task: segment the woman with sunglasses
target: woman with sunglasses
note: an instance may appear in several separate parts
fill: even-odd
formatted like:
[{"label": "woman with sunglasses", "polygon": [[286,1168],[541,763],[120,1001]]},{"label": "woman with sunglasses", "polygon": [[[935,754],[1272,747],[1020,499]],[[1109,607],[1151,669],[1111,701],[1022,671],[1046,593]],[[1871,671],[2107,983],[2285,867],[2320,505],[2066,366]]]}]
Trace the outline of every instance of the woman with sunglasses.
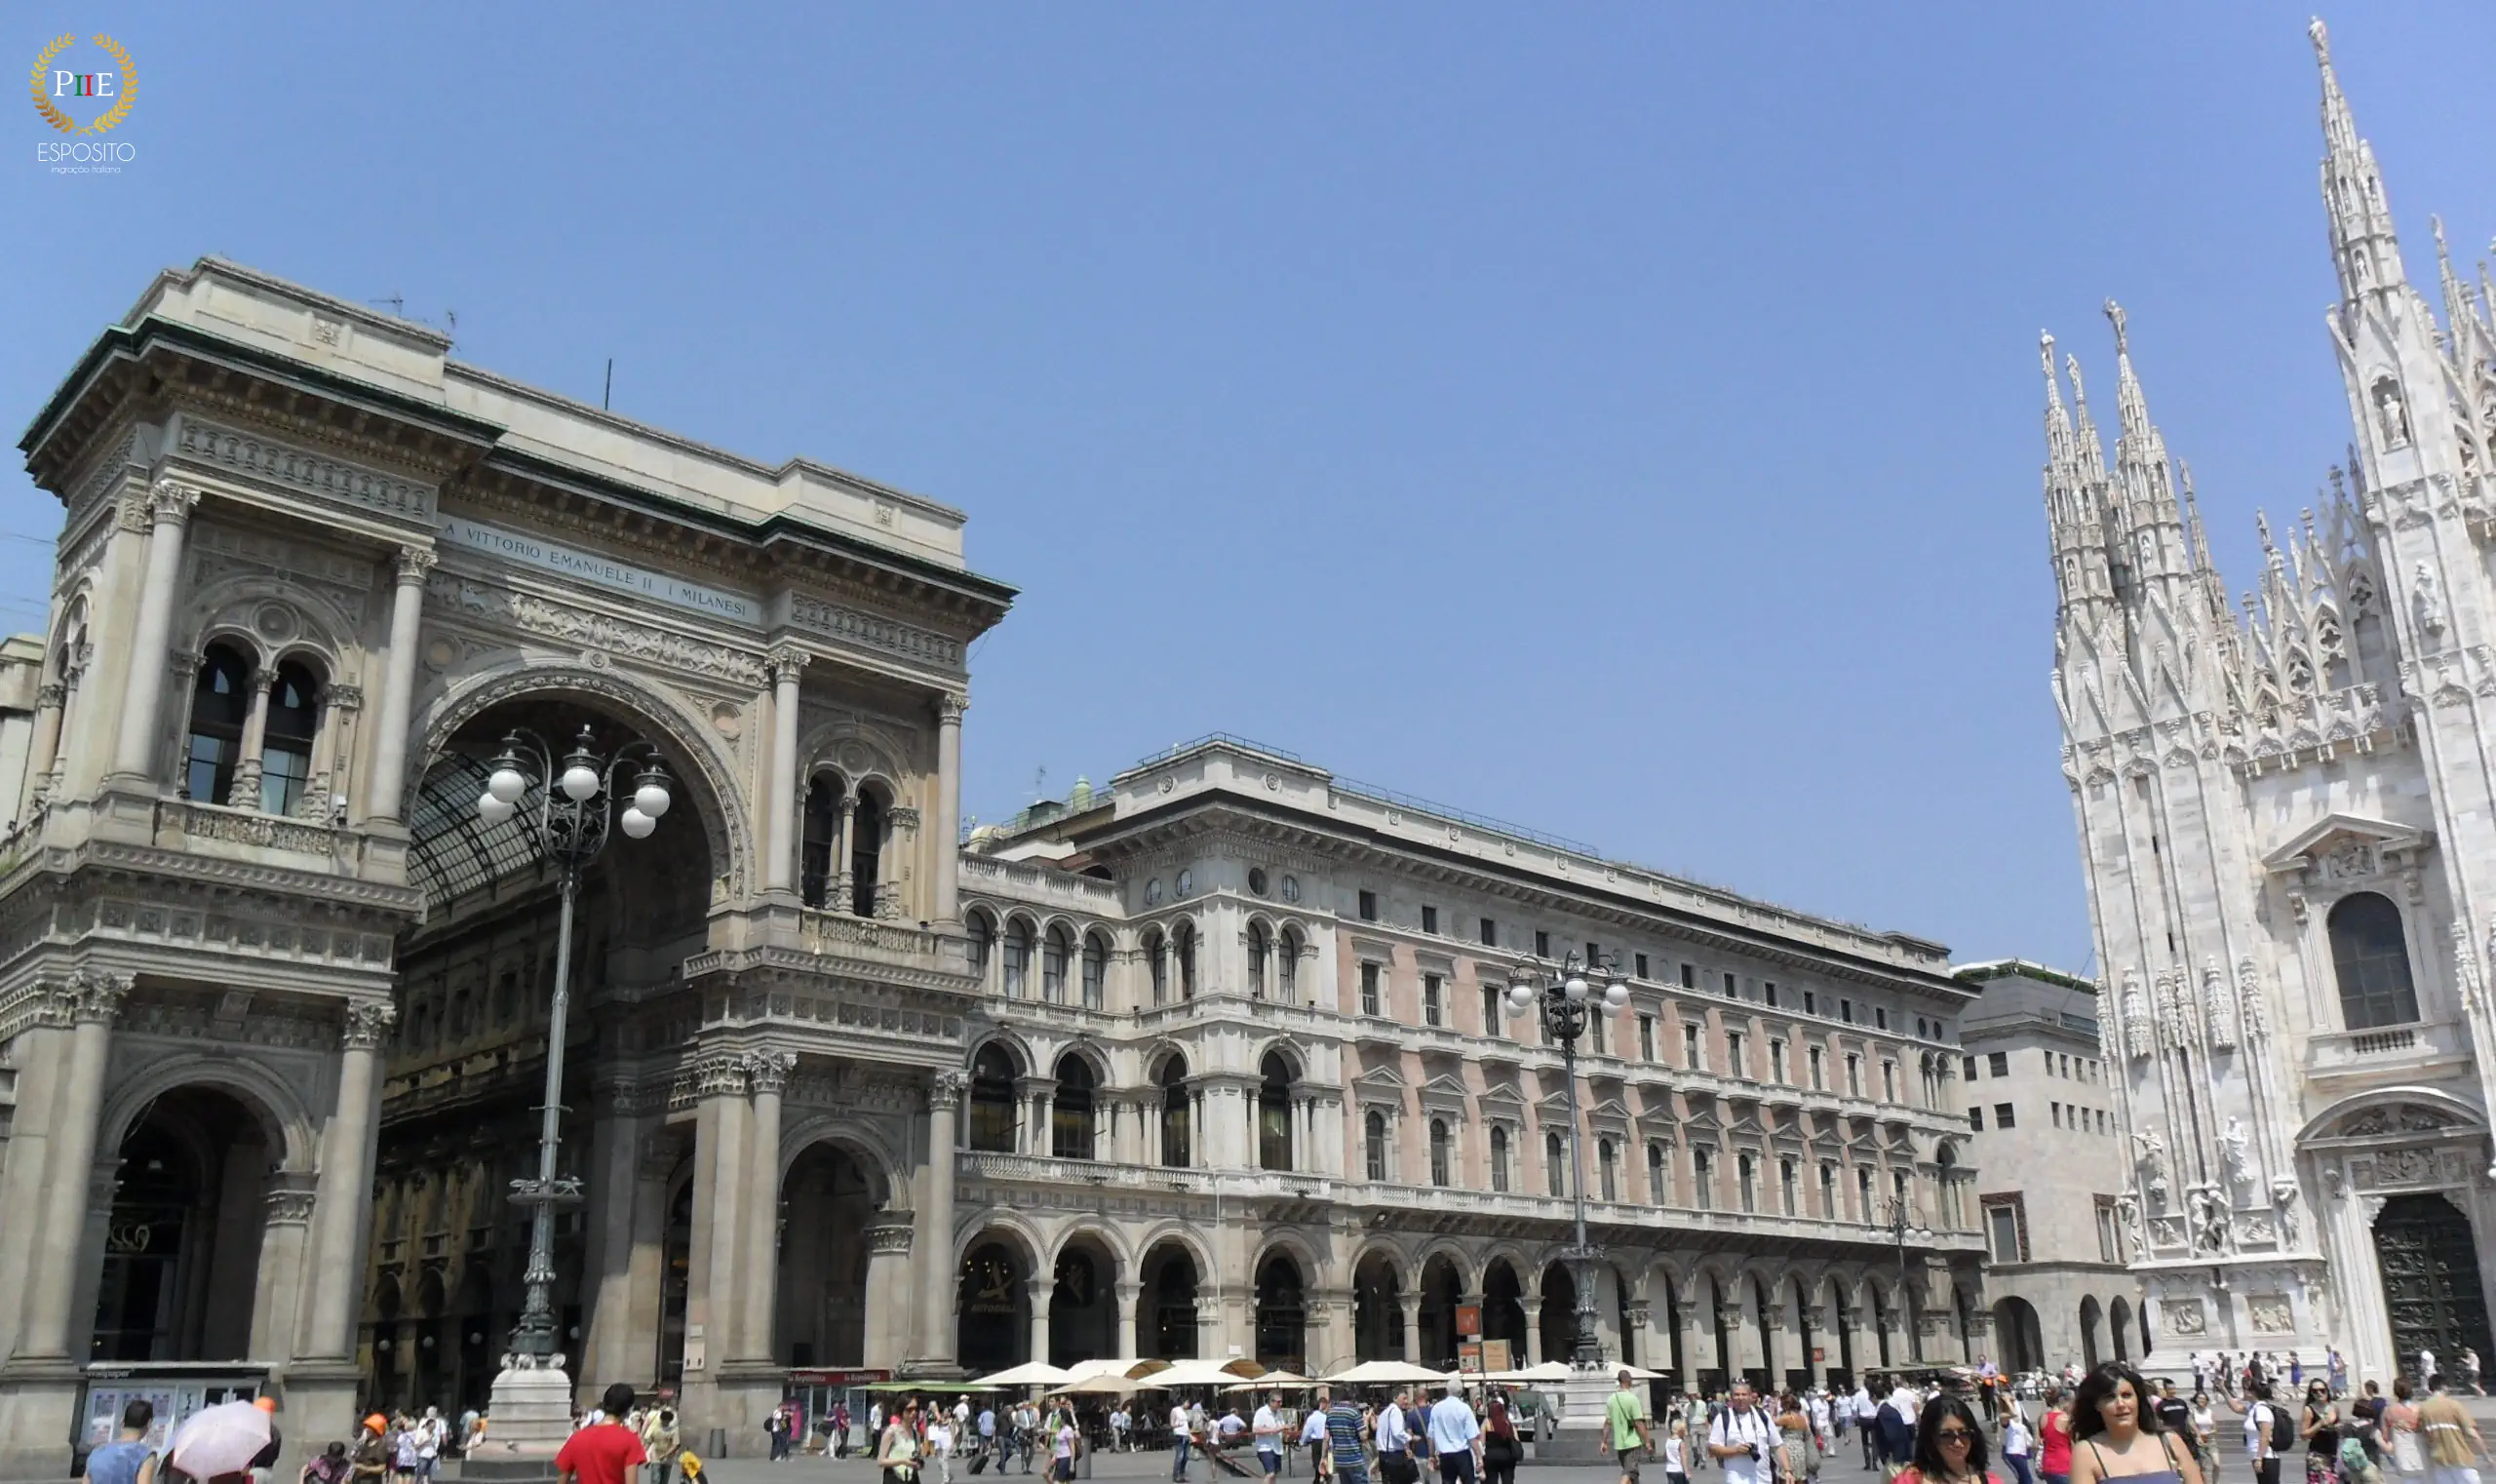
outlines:
[{"label": "woman with sunglasses", "polygon": [[2306,1484],[2333,1484],[2340,1439],[2339,1419],[2325,1383],[2318,1379],[2308,1386],[2300,1420],[2300,1434],[2307,1442]]},{"label": "woman with sunglasses", "polygon": [[1982,1428],[1970,1405],[1959,1396],[1945,1393],[1922,1407],[1909,1464],[1899,1472],[1892,1484],[2001,1484],[1999,1477],[1987,1471],[1987,1446]]},{"label": "woman with sunglasses", "polygon": [[2149,1404],[2147,1384],[2129,1366],[2111,1362],[2097,1367],[2083,1381],[2074,1399],[2072,1431],[2075,1441],[2071,1484],[2105,1484],[2111,1480],[2127,1484],[2204,1484],[2187,1440],[2164,1428]]}]

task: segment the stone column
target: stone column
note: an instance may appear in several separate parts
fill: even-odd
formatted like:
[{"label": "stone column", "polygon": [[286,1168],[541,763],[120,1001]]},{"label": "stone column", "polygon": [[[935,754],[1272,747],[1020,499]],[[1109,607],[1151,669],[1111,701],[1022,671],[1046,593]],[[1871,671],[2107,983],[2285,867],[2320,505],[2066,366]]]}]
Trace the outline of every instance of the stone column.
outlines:
[{"label": "stone column", "polygon": [[151,528],[146,548],[145,575],[132,641],[114,762],[115,775],[134,781],[151,780],[159,711],[168,669],[171,616],[179,588],[187,521],[199,492],[169,480],[159,481],[149,496]]},{"label": "stone column", "polygon": [[846,914],[854,911],[855,875],[852,866],[852,837],[856,801],[855,793],[844,793],[837,806],[832,859],[828,873],[827,909]]},{"label": "stone column", "polygon": [[1403,1342],[1403,1358],[1407,1364],[1421,1364],[1420,1353],[1421,1347],[1420,1325],[1421,1294],[1415,1292],[1399,1292],[1397,1300],[1401,1314]]},{"label": "stone column", "polygon": [[956,1368],[955,1306],[957,1276],[953,1259],[957,1111],[968,1080],[964,1073],[950,1070],[934,1074],[928,1096],[928,1166],[919,1251],[924,1260],[915,1264],[918,1282],[919,1317],[913,1367],[925,1373],[949,1372]]},{"label": "stone column", "polygon": [[262,772],[266,723],[271,688],[277,679],[274,670],[255,668],[250,676],[251,694],[238,753],[238,762],[228,787],[227,797],[220,801],[202,801],[242,808],[258,809],[262,801],[260,782]]},{"label": "stone column", "polygon": [[312,770],[306,801],[300,813],[306,818],[329,823],[337,811],[332,796],[344,796],[344,764],[341,753],[349,718],[361,709],[362,695],[360,686],[335,683],[324,685],[319,694],[319,718],[316,731]]},{"label": "stone column", "polygon": [[774,1358],[777,1262],[778,1258],[780,1153],[783,1094],[797,1057],[785,1052],[762,1052],[747,1059],[747,1073],[753,1092],[752,1133],[744,1193],[748,1206],[746,1215],[743,1302],[737,1347],[738,1358],[766,1361]]},{"label": "stone column", "polygon": [[55,681],[38,686],[36,713],[22,790],[14,818],[25,821],[48,794],[48,785],[57,757],[67,691],[66,684]]},{"label": "stone column", "polygon": [[678,1157],[674,1136],[641,1117],[642,1102],[637,1089],[624,1083],[602,1093],[609,1101],[593,1128],[584,1285],[588,1318],[580,1374],[582,1394],[595,1395],[617,1380],[642,1386],[653,1379],[667,1184]]},{"label": "stone column", "polygon": [[1053,1272],[1034,1275],[1028,1283],[1030,1309],[1030,1361],[1048,1363],[1051,1344],[1051,1306],[1053,1301],[1054,1277]]},{"label": "stone column", "polygon": [[800,680],[808,657],[791,645],[772,649],[768,662],[774,689],[768,785],[765,794],[767,811],[765,886],[768,890],[789,891],[796,880],[796,860],[798,838],[796,790],[800,711]]},{"label": "stone column", "polygon": [[[1685,1289],[1675,1295],[1670,1307],[1670,1320],[1679,1339],[1678,1350],[1682,1359],[1680,1383],[1684,1389],[1695,1388],[1698,1371],[1709,1368],[1713,1335],[1704,1335],[1699,1323],[1700,1310],[1695,1296]],[[1673,1352],[1668,1342],[1666,1354]]]},{"label": "stone column", "polygon": [[1138,1308],[1141,1292],[1140,1284],[1132,1282],[1118,1282],[1114,1288],[1117,1310],[1119,1356],[1133,1357],[1138,1355]]},{"label": "stone column", "polygon": [[1525,1364],[1529,1367],[1542,1363],[1540,1319],[1542,1303],[1539,1294],[1522,1297],[1521,1304],[1525,1318],[1525,1338],[1526,1349]]},{"label": "stone column", "polygon": [[389,1000],[373,999],[351,1002],[345,1010],[337,1103],[322,1141],[319,1175],[313,1204],[315,1269],[309,1332],[298,1353],[349,1363],[355,1358],[359,1303],[365,1272],[365,1232],[369,1221],[368,1206],[377,1136],[379,1045],[396,1015]]},{"label": "stone column", "polygon": [[870,1228],[863,1363],[867,1368],[897,1369],[912,1350],[910,1331],[913,1287],[912,1270],[913,1228],[906,1219],[889,1219]]},{"label": "stone column", "polygon": [[399,820],[407,763],[413,690],[420,643],[421,613],[425,577],[437,561],[429,548],[403,547],[398,554],[384,684],[372,753],[372,772],[366,809],[370,818]]},{"label": "stone column", "polygon": [[310,1224],[317,1205],[312,1176],[281,1171],[271,1177],[271,1185],[262,1197],[263,1223],[251,1328],[250,1356],[285,1360],[296,1353],[300,1302],[314,1272],[307,1268]]},{"label": "stone column", "polygon": [[728,1425],[737,1419],[713,1420],[718,1408],[718,1373],[729,1349],[728,1314],[735,1292],[734,1268],[739,1259],[733,1192],[743,1162],[743,1126],[748,1113],[744,1072],[734,1057],[715,1053],[696,1067],[697,1096],[683,1356],[683,1409],[687,1424]]},{"label": "stone column", "polygon": [[56,1110],[26,1317],[17,1354],[33,1359],[67,1360],[71,1302],[78,1280],[112,1025],[133,985],[130,977],[80,968],[69,984],[52,991],[51,1012],[68,1017],[73,1024],[68,1064]]},{"label": "stone column", "polygon": [[949,922],[958,920],[956,853],[959,841],[959,806],[961,717],[968,703],[965,695],[949,692],[939,697],[936,708],[938,723],[938,773],[933,829],[933,866],[935,877],[931,910],[935,920]]}]

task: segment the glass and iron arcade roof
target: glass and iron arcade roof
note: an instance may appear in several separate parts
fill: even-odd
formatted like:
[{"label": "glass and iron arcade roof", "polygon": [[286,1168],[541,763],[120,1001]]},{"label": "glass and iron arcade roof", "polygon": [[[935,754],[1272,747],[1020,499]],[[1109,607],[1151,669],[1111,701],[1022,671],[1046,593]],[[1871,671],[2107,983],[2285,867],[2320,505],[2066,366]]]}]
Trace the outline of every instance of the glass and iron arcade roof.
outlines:
[{"label": "glass and iron arcade roof", "polygon": [[543,789],[532,785],[512,817],[491,826],[480,817],[478,803],[490,772],[485,762],[452,753],[437,761],[420,787],[409,820],[410,834],[410,879],[426,893],[429,911],[439,913],[472,892],[490,889],[506,878],[535,875],[540,863],[538,848],[519,821],[539,806]]}]

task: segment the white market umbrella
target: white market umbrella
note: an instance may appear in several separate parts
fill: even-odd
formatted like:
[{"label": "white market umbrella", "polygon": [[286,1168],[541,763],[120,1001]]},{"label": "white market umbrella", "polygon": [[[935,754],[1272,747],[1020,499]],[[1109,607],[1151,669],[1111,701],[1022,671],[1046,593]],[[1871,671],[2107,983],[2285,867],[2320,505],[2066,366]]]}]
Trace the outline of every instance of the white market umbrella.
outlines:
[{"label": "white market umbrella", "polygon": [[1190,1386],[1226,1386],[1244,1379],[1239,1373],[1225,1369],[1224,1365],[1201,1359],[1185,1359],[1171,1362],[1167,1367],[1137,1379],[1148,1388],[1167,1388]]},{"label": "white market umbrella", "polygon": [[1530,1385],[1548,1382],[1564,1382],[1572,1379],[1576,1373],[1564,1362],[1548,1361],[1535,1366],[1489,1374],[1479,1379],[1490,1383],[1513,1385]]},{"label": "white market umbrella", "polygon": [[1329,1383],[1371,1385],[1438,1384],[1444,1381],[1442,1374],[1424,1367],[1394,1360],[1378,1360],[1355,1365],[1326,1378]]},{"label": "white market umbrella", "polygon": [[1051,1387],[1048,1394],[1056,1396],[1072,1395],[1107,1395],[1127,1396],[1142,1388],[1140,1384],[1113,1373],[1101,1373],[1074,1380],[1065,1385]]},{"label": "white market umbrella", "polygon": [[981,1378],[975,1385],[992,1387],[1036,1386],[1053,1386],[1075,1378],[1072,1372],[1043,1363],[1034,1361]]},{"label": "white market umbrella", "polygon": [[1312,1379],[1282,1370],[1265,1372],[1254,1380],[1237,1383],[1224,1387],[1226,1391],[1246,1392],[1271,1388],[1296,1388],[1318,1385]]}]

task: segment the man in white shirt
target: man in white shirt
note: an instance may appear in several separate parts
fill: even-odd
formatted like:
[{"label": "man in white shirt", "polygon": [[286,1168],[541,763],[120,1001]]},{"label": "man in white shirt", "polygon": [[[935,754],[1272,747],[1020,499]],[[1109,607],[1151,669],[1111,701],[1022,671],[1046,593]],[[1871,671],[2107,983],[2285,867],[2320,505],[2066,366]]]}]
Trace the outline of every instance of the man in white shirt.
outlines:
[{"label": "man in white shirt", "polygon": [[1426,1421],[1430,1450],[1437,1460],[1441,1484],[1474,1484],[1482,1434],[1478,1420],[1455,1385],[1445,1386],[1441,1399],[1429,1408]]},{"label": "man in white shirt", "polygon": [[1380,1470],[1382,1478],[1387,1472],[1383,1461],[1390,1455],[1409,1456],[1411,1432],[1404,1413],[1410,1392],[1398,1391],[1392,1403],[1378,1410],[1373,1425],[1373,1433],[1376,1451],[1382,1461]]},{"label": "man in white shirt", "polygon": [[1269,1394],[1254,1415],[1252,1425],[1254,1444],[1267,1480],[1271,1484],[1278,1478],[1281,1468],[1284,1425],[1280,1412],[1281,1394],[1276,1392]]},{"label": "man in white shirt", "polygon": [[1860,1436],[1863,1468],[1869,1470],[1874,1465],[1878,1432],[1875,1415],[1875,1407],[1866,1383],[1858,1380],[1858,1385],[1848,1403],[1852,1422]]},{"label": "man in white shirt", "polygon": [[1775,1425],[1758,1405],[1756,1392],[1746,1380],[1734,1386],[1728,1410],[1714,1420],[1709,1428],[1707,1454],[1718,1462],[1729,1484],[1770,1484],[1770,1459],[1776,1440]]},{"label": "man in white shirt", "polygon": [[1173,1484],[1185,1484],[1191,1443],[1191,1432],[1189,1407],[1184,1401],[1173,1405],[1169,1418],[1174,1459],[1172,1476]]}]

